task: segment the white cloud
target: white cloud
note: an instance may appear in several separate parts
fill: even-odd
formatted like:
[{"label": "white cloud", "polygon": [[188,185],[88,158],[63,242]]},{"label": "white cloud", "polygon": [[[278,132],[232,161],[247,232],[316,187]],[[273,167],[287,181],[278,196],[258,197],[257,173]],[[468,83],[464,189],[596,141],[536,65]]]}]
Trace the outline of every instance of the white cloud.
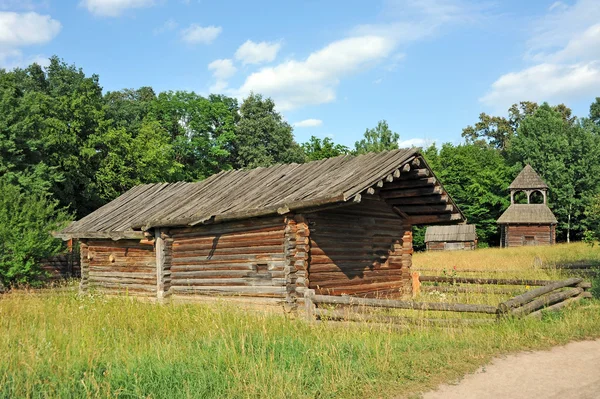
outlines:
[{"label": "white cloud", "polygon": [[518,72],[514,72],[503,75],[493,83],[491,90],[479,100],[487,105],[499,110],[506,110],[511,104],[526,100],[540,102],[545,101],[560,102],[600,92],[600,62],[589,62],[591,63],[568,65],[546,64],[536,65]]},{"label": "white cloud", "polygon": [[281,42],[262,42],[258,43],[248,40],[238,48],[235,54],[235,58],[239,61],[241,61],[243,65],[250,64],[258,64],[272,61],[276,58],[277,54],[281,47]]},{"label": "white cloud", "polygon": [[400,140],[398,144],[400,148],[421,147],[428,147],[435,143],[436,141],[435,139],[415,138],[401,141]]},{"label": "white cloud", "polygon": [[527,42],[527,51],[523,58],[529,65],[520,70],[507,73],[499,77],[480,101],[497,111],[504,110],[514,103],[521,101],[536,101],[563,102],[596,95],[600,90],[600,8],[595,0],[580,0],[570,6],[559,2],[554,3],[547,14],[535,22],[531,37]]},{"label": "white cloud", "polygon": [[203,27],[197,24],[193,24],[181,31],[182,39],[186,42],[192,44],[210,44],[219,36],[222,31],[222,27],[211,26]]},{"label": "white cloud", "polygon": [[332,43],[322,49],[311,54],[304,60],[300,61],[292,60],[284,62],[274,67],[264,68],[248,76],[246,80],[239,90],[240,96],[246,96],[252,91],[273,97],[281,110],[287,110],[307,105],[313,105],[331,102],[336,98],[335,89],[341,78],[366,68],[388,56],[394,47],[394,43],[387,38],[378,36],[363,36],[344,39]]},{"label": "white cloud", "polygon": [[233,63],[231,59],[218,59],[208,64],[208,69],[213,72],[213,76],[217,79],[226,80],[233,76],[237,70]]},{"label": "white cloud", "polygon": [[21,48],[33,45],[41,45],[49,42],[57,36],[62,27],[60,22],[47,15],[43,15],[33,12],[22,13],[10,12],[0,12],[0,67],[9,69],[26,66],[33,62],[37,62],[43,65],[47,65],[48,61],[45,57],[37,55],[35,56],[24,56]]},{"label": "white cloud", "polygon": [[60,22],[51,18],[49,15],[43,15],[33,12],[24,13],[8,12],[0,12],[0,47],[5,48],[10,48],[31,45],[44,44],[52,40],[60,31],[62,26]]},{"label": "white cloud", "polygon": [[307,119],[294,123],[293,126],[296,127],[300,128],[311,127],[317,127],[322,125],[322,120],[318,119]]},{"label": "white cloud", "polygon": [[159,27],[154,29],[154,34],[157,35],[161,34],[166,32],[175,30],[179,25],[174,19],[170,18],[165,23]]},{"label": "white cloud", "polygon": [[223,92],[228,88],[228,84],[227,80],[231,77],[236,73],[237,69],[233,64],[232,59],[218,59],[208,64],[208,69],[212,71],[213,77],[217,80],[210,88],[210,92],[215,93]]},{"label": "white cloud", "polygon": [[154,5],[155,1],[153,0],[81,0],[80,5],[88,9],[88,11],[98,16],[115,17],[120,16],[126,9],[142,8]]},{"label": "white cloud", "polygon": [[[404,53],[397,51],[398,47],[420,40],[438,33],[442,26],[461,22],[466,23],[474,20],[479,11],[464,5],[462,0],[386,0],[381,19],[390,22],[360,25],[350,30],[347,36],[332,42],[302,58],[291,58],[274,66],[266,67],[250,74],[239,88],[231,91],[231,95],[243,98],[253,91],[273,98],[280,110],[286,110],[331,102],[336,99],[336,90],[343,78],[368,70],[388,60],[387,70],[393,70],[404,57]],[[258,50],[260,43],[246,42],[238,51],[236,58],[242,60],[267,61],[276,57],[276,51],[266,52],[267,46],[263,46]],[[254,57],[242,57],[240,50],[244,47],[251,50],[246,53]]]}]

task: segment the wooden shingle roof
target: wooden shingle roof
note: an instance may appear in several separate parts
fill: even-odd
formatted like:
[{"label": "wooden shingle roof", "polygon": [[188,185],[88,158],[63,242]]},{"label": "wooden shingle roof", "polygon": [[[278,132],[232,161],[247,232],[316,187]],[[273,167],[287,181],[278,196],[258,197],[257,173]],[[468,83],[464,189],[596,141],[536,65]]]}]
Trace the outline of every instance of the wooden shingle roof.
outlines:
[{"label": "wooden shingle roof", "polygon": [[557,224],[557,219],[551,210],[544,204],[511,204],[507,210],[503,213],[497,221],[498,224]]},{"label": "wooden shingle roof", "polygon": [[425,242],[457,242],[474,241],[477,239],[476,230],[476,226],[472,224],[465,224],[463,225],[433,226],[428,226],[425,235]]},{"label": "wooden shingle roof", "polygon": [[[153,227],[188,226],[286,213],[302,209],[310,209],[329,204],[359,202],[362,195],[371,195],[381,189],[384,200],[408,203],[407,212],[415,212],[406,216],[428,221],[419,205],[423,203],[427,206],[424,211],[438,213],[429,218],[440,222],[465,221],[464,216],[436,179],[420,155],[419,150],[413,148],[374,153],[357,156],[343,156],[301,164],[288,164],[245,170],[223,171],[199,182],[146,184],[134,187],[116,199],[80,220],[75,222],[56,235],[63,238],[137,238],[141,232]],[[420,201],[418,195],[425,193],[427,201]],[[398,195],[409,198],[395,199]],[[417,169],[411,170],[411,162]]]},{"label": "wooden shingle roof", "polygon": [[547,189],[548,187],[546,184],[537,173],[530,165],[526,165],[523,169],[510,185],[509,189],[513,190],[524,189]]}]

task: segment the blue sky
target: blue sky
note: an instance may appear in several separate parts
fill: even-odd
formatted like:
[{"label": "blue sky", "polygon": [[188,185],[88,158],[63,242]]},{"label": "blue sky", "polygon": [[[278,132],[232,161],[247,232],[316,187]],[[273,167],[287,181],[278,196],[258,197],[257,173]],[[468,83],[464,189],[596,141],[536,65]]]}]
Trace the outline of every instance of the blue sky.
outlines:
[{"label": "blue sky", "polygon": [[461,128],[476,121],[480,112],[505,115],[509,105],[520,100],[563,102],[572,107],[578,116],[586,116],[593,98],[600,95],[600,7],[597,0],[551,1],[384,0],[380,1],[328,0],[280,1],[133,0],[0,0],[0,67],[11,68],[41,61],[54,54],[84,69],[87,74],[97,73],[105,90],[151,86],[156,90],[192,90],[202,94],[216,92],[242,98],[252,90],[274,98],[279,110],[294,127],[298,142],[306,141],[311,135],[333,137],[334,141],[350,146],[381,119],[386,119],[392,129],[400,134],[402,145],[421,145],[428,141],[461,143]]}]

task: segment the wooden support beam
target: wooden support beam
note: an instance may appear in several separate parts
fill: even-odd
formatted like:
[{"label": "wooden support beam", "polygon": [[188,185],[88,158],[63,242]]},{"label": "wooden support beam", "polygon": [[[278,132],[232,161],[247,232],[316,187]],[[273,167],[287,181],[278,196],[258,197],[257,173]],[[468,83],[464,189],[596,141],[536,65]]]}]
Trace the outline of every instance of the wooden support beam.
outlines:
[{"label": "wooden support beam", "polygon": [[380,182],[379,180],[376,184],[377,187],[379,188],[383,187],[384,183],[382,179]]},{"label": "wooden support beam", "polygon": [[164,300],[165,294],[165,275],[166,253],[166,249],[164,240],[161,234],[161,230],[159,228],[155,228],[155,245],[156,267],[156,295],[159,302]]},{"label": "wooden support beam", "polygon": [[440,205],[406,205],[398,208],[403,212],[409,215],[421,215],[450,213],[454,210],[454,206],[450,204],[444,204]]},{"label": "wooden support beam", "polygon": [[401,173],[400,169],[396,169],[393,173],[393,177],[396,178],[396,179],[400,177]]},{"label": "wooden support beam", "polygon": [[428,195],[430,196],[418,197],[409,197],[403,198],[385,199],[386,203],[399,206],[402,205],[412,205],[435,204],[443,204],[447,203],[448,199],[448,195]]},{"label": "wooden support beam", "polygon": [[380,194],[381,197],[385,199],[398,198],[412,197],[416,197],[432,195],[440,195],[444,192],[440,186],[435,186],[433,187],[425,187],[410,189],[402,189],[386,191],[382,191]]},{"label": "wooden support beam", "polygon": [[427,178],[412,180],[401,180],[393,182],[394,183],[386,184],[383,188],[384,191],[396,189],[416,188],[421,187],[434,186],[437,182],[436,178],[432,177]]},{"label": "wooden support beam", "polygon": [[412,225],[429,224],[442,223],[446,222],[459,221],[463,219],[462,215],[459,213],[454,213],[450,214],[430,215],[416,216],[412,216],[407,219],[407,222]]},{"label": "wooden support beam", "polygon": [[375,189],[371,187],[369,187],[366,191],[367,194],[371,195],[375,194]]},{"label": "wooden support beam", "polygon": [[415,167],[419,167],[421,164],[421,162],[419,158],[415,158],[411,163],[411,165]]},{"label": "wooden support beam", "polygon": [[431,174],[429,170],[425,168],[420,168],[422,169],[414,169],[409,172],[405,173],[407,174],[402,174],[401,179],[412,179],[429,177]]},{"label": "wooden support beam", "polygon": [[404,165],[401,170],[402,173],[406,173],[410,172],[411,168],[410,163],[409,165],[408,163]]},{"label": "wooden support beam", "polygon": [[394,178],[392,174],[390,174],[386,176],[385,181],[389,183],[393,182]]}]

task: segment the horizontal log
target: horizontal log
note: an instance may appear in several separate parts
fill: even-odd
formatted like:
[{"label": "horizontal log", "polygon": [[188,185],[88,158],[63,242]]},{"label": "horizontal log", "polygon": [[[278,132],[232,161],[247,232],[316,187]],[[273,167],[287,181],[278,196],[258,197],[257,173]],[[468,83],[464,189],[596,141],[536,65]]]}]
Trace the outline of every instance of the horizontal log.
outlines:
[{"label": "horizontal log", "polygon": [[397,293],[408,284],[404,281],[387,281],[384,282],[350,286],[341,286],[329,288],[313,288],[317,294],[326,295],[367,295],[376,296],[380,293],[388,293],[392,291]]},{"label": "horizontal log", "polygon": [[418,310],[448,311],[455,312],[467,312],[493,314],[497,314],[497,308],[489,305],[467,304],[445,303],[431,303],[393,300],[365,298],[359,298],[348,296],[338,296],[316,295],[312,298],[315,303],[326,304],[337,304],[361,306],[367,306],[387,308]]},{"label": "horizontal log", "polygon": [[407,219],[407,223],[412,225],[429,224],[448,222],[457,221],[463,221],[463,216],[459,213],[453,213],[451,214],[430,215],[418,216],[411,216]]},{"label": "horizontal log", "polygon": [[510,279],[488,278],[450,277],[434,276],[419,276],[419,280],[422,282],[430,282],[453,283],[480,284],[509,285],[518,285],[541,286],[553,283],[557,280],[544,280],[522,279]]},{"label": "horizontal log", "polygon": [[267,277],[263,278],[253,278],[249,277],[245,278],[214,278],[210,279],[206,278],[180,278],[176,275],[172,275],[171,285],[186,286],[192,286],[196,287],[203,286],[284,286],[286,283],[285,278],[271,278]]},{"label": "horizontal log", "polygon": [[177,285],[172,282],[171,289],[174,293],[199,294],[209,294],[211,293],[223,295],[268,295],[285,296],[287,292],[285,287],[246,286],[216,286],[208,287],[192,286],[194,287]]},{"label": "horizontal log", "polygon": [[94,284],[99,283],[112,283],[124,286],[134,285],[139,284],[151,286],[156,284],[156,277],[152,278],[132,277],[133,278],[118,277],[110,278],[112,277],[107,277],[93,276],[93,275],[89,277],[89,281]]},{"label": "horizontal log", "polygon": [[[213,270],[217,271],[222,270],[253,270],[257,262],[252,261],[231,263],[231,262],[212,263],[208,261],[197,264],[172,264],[170,268],[174,271],[194,271]],[[274,269],[279,269],[284,267],[288,263],[284,260],[280,261],[274,261],[266,262],[269,268]]]},{"label": "horizontal log", "polygon": [[584,290],[581,288],[570,288],[563,291],[555,292],[540,298],[534,300],[518,308],[512,309],[510,313],[514,316],[524,316],[529,314],[537,310],[556,303],[563,301],[568,298],[581,294]]},{"label": "horizontal log", "polygon": [[118,278],[122,277],[127,278],[156,278],[156,269],[152,272],[148,273],[138,273],[132,272],[134,273],[124,272],[101,272],[90,270],[88,274],[91,278],[92,276],[99,277],[107,277]]},{"label": "horizontal log", "polygon": [[495,319],[466,319],[462,318],[446,319],[437,319],[417,317],[389,316],[384,315],[368,314],[349,312],[343,309],[328,309],[316,308],[315,315],[322,319],[331,319],[366,322],[364,321],[417,325],[447,326],[476,325],[490,324],[495,322]]},{"label": "horizontal log", "polygon": [[265,246],[244,247],[242,246],[238,247],[222,248],[218,246],[211,248],[207,248],[204,246],[189,245],[191,246],[181,246],[173,248],[173,257],[176,258],[184,256],[213,256],[247,254],[252,255],[260,254],[281,253],[283,249],[283,241],[277,245]]},{"label": "horizontal log", "polygon": [[244,254],[226,255],[202,256],[194,257],[180,256],[174,252],[173,257],[173,264],[192,263],[196,262],[200,263],[206,261],[216,262],[217,261],[228,261],[233,263],[254,262],[260,261],[261,263],[273,261],[284,260],[285,256],[282,249],[281,253],[273,254]]},{"label": "horizontal log", "polygon": [[435,177],[426,178],[413,180],[401,180],[393,182],[394,183],[386,184],[382,189],[382,191],[394,190],[399,189],[406,189],[433,186],[435,185],[437,181]]},{"label": "horizontal log", "polygon": [[431,173],[430,173],[429,169],[425,168],[422,168],[418,169],[413,169],[409,172],[401,174],[400,179],[402,180],[417,179],[429,177]]},{"label": "horizontal log", "polygon": [[434,195],[419,197],[397,198],[391,199],[387,199],[386,202],[391,205],[411,205],[434,204],[443,204],[447,203],[449,199],[447,195]]},{"label": "horizontal log", "polygon": [[390,199],[412,197],[416,197],[436,195],[441,195],[443,192],[442,188],[438,186],[432,187],[427,187],[408,189],[402,189],[386,191],[381,191],[380,196],[385,199]]},{"label": "horizontal log", "polygon": [[[222,270],[220,271],[187,271],[183,272],[179,271],[175,271],[172,273],[173,279],[178,279],[183,280],[187,279],[204,278],[241,278],[245,277],[252,278],[255,274],[255,272],[248,270]],[[275,278],[283,278],[285,275],[284,270],[274,271],[269,270],[268,273],[269,276]]]},{"label": "horizontal log", "polygon": [[262,232],[252,232],[232,234],[231,235],[227,234],[208,236],[200,236],[178,237],[173,239],[173,245],[188,244],[209,244],[215,241],[222,243],[235,242],[253,242],[280,238],[283,239],[285,234],[283,228],[279,228],[271,231]]},{"label": "horizontal log", "polygon": [[514,308],[520,307],[527,303],[528,303],[535,299],[552,291],[566,287],[576,286],[584,280],[580,278],[571,278],[566,280],[556,281],[537,288],[533,289],[499,304],[500,313],[508,313]]},{"label": "horizontal log", "polygon": [[107,282],[89,281],[89,286],[92,287],[113,288],[123,292],[128,290],[135,291],[147,291],[151,292],[156,291],[156,284],[123,284],[111,282]]},{"label": "horizontal log", "polygon": [[398,270],[403,266],[400,264],[392,263],[387,266],[389,267],[383,267],[382,268],[383,264],[375,261],[370,260],[366,260],[362,262],[356,261],[352,263],[348,263],[344,262],[343,264],[329,263],[316,264],[310,263],[309,269],[311,274],[315,273],[328,272],[340,272],[343,270],[349,272],[364,270]]},{"label": "horizontal log", "polygon": [[424,214],[425,215],[429,214],[448,213],[452,212],[455,209],[453,205],[449,204],[444,204],[440,205],[405,205],[401,207],[401,211],[409,215],[414,215],[412,214],[420,215]]},{"label": "horizontal log", "polygon": [[459,293],[483,293],[506,294],[512,294],[519,290],[517,287],[513,288],[509,288],[490,286],[431,286],[421,285],[420,289],[422,293],[423,292],[436,292]]}]

